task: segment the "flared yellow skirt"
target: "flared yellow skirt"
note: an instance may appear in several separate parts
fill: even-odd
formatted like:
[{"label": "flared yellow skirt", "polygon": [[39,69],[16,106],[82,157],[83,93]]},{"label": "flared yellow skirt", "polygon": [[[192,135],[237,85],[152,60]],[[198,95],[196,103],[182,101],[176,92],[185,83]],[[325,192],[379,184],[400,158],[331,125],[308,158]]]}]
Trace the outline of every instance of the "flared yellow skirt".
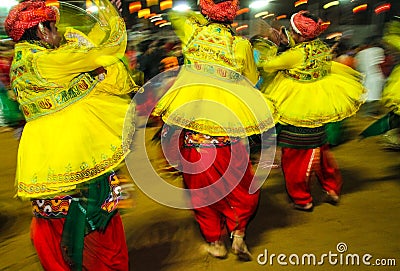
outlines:
[{"label": "flared yellow skirt", "polygon": [[[277,118],[276,110],[271,101],[267,99],[244,77],[233,71],[222,68],[222,72],[217,72],[217,74],[222,74],[226,77],[217,76],[203,72],[198,72],[192,68],[182,67],[173,85],[161,98],[153,110],[153,115],[162,116],[163,121],[168,124],[192,130],[201,133],[213,136],[223,136],[244,137],[256,134],[260,134],[275,126]],[[213,66],[215,72],[219,67]]]},{"label": "flared yellow skirt", "polygon": [[300,82],[286,76],[280,72],[277,75],[265,90],[265,95],[269,97],[273,102],[277,109],[280,117],[279,122],[283,124],[288,124],[296,126],[313,128],[321,126],[327,123],[339,121],[351,116],[356,113],[365,100],[366,91],[361,82],[361,75],[356,71],[342,64],[336,62],[332,62],[331,74],[319,80],[310,82]]},{"label": "flared yellow skirt", "polygon": [[[122,134],[125,116],[131,100],[127,95],[123,97],[104,92],[97,92],[56,113],[50,114],[28,122],[25,126],[19,146],[17,171],[16,176],[17,196],[24,199],[39,198],[56,195],[72,190],[78,184],[96,177],[116,168],[124,159],[127,151],[122,144]],[[135,130],[133,126],[128,129]]]}]

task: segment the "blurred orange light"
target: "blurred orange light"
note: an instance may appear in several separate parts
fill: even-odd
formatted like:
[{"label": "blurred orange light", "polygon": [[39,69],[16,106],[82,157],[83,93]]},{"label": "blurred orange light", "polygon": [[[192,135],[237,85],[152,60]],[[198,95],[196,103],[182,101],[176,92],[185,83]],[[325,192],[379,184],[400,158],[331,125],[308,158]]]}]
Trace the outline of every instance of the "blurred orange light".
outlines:
[{"label": "blurred orange light", "polygon": [[287,15],[283,14],[284,15],[280,15],[276,17],[276,20],[279,20],[287,18]]},{"label": "blurred orange light", "polygon": [[332,33],[326,36],[326,39],[333,39],[339,37],[339,38],[342,37],[343,33],[341,32],[336,32]]},{"label": "blurred orange light", "polygon": [[353,12],[354,14],[359,12],[361,11],[365,11],[367,9],[368,5],[369,4],[363,4],[358,6],[354,8],[353,7]]},{"label": "blurred orange light", "polygon": [[169,9],[172,8],[173,4],[173,1],[169,0],[165,0],[167,1],[162,1],[159,3],[160,9],[161,10]]},{"label": "blurred orange light", "polygon": [[381,5],[375,8],[375,10],[374,10],[376,14],[383,13],[381,12],[389,11],[391,7],[391,4],[390,3],[386,3],[386,4]]},{"label": "blurred orange light", "polygon": [[336,1],[332,1],[328,3],[323,6],[323,9],[327,9],[331,7],[339,5],[341,3],[337,0]]},{"label": "blurred orange light", "polygon": [[247,13],[251,10],[248,8],[243,8],[239,10],[236,12],[236,15],[240,15],[246,13]]},{"label": "blurred orange light", "polygon": [[142,9],[138,11],[138,18],[141,18],[147,15],[150,15],[150,9],[148,8],[144,9]]},{"label": "blurred orange light", "polygon": [[300,1],[296,1],[294,4],[295,7],[298,7],[300,5],[309,3],[308,2],[308,0],[298,0]]},{"label": "blurred orange light", "polygon": [[59,7],[59,2],[56,0],[46,0],[46,2],[45,0],[46,6],[52,6]]},{"label": "blurred orange light", "polygon": [[328,26],[332,23],[329,21],[325,22],[324,22],[320,25],[328,25]]},{"label": "blurred orange light", "polygon": [[273,13],[269,13],[271,14],[268,14],[262,17],[262,19],[266,19],[266,18],[275,16],[275,14]]},{"label": "blurred orange light", "polygon": [[164,23],[157,26],[162,27],[166,26],[171,25],[171,22],[166,22],[168,23]]},{"label": "blurred orange light", "polygon": [[236,28],[236,31],[241,31],[248,28],[248,27],[247,23],[246,25],[243,25]]},{"label": "blurred orange light", "polygon": [[129,12],[132,13],[139,11],[142,7],[142,6],[140,1],[136,2],[133,2],[129,4]]},{"label": "blurred orange light", "polygon": [[237,27],[239,25],[237,24],[239,23],[235,22],[230,25],[233,27]]},{"label": "blurred orange light", "polygon": [[155,13],[149,13],[151,14],[146,14],[143,16],[146,20],[147,19],[149,18],[158,15]]},{"label": "blurred orange light", "polygon": [[169,21],[165,20],[159,20],[161,21],[157,21],[153,24],[156,26],[160,25],[161,24],[167,23]]}]

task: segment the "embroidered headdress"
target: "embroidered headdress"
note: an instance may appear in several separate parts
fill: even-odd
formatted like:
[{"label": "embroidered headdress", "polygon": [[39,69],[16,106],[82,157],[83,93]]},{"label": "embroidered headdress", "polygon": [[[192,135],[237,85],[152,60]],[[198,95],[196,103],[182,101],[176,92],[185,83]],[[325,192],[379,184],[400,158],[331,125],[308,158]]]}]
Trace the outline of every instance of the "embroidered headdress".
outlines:
[{"label": "embroidered headdress", "polygon": [[40,0],[30,0],[28,1],[22,2],[17,5],[11,9],[6,19],[4,24],[6,32],[15,42],[19,41],[23,35],[26,30],[32,27],[37,25],[42,22],[49,21],[57,21],[59,17],[59,12],[57,8],[53,6],[46,6],[45,2]]},{"label": "embroidered headdress", "polygon": [[203,15],[214,21],[221,22],[232,22],[235,17],[237,12],[239,8],[239,0],[200,0],[200,4],[199,2],[201,12]]},{"label": "embroidered headdress", "polygon": [[296,33],[307,39],[311,39],[315,38],[321,34],[322,32],[326,30],[329,25],[329,24],[324,23],[320,18],[312,18],[313,16],[307,11],[301,11],[297,13],[296,13],[291,16],[291,18],[290,22],[293,29]]}]

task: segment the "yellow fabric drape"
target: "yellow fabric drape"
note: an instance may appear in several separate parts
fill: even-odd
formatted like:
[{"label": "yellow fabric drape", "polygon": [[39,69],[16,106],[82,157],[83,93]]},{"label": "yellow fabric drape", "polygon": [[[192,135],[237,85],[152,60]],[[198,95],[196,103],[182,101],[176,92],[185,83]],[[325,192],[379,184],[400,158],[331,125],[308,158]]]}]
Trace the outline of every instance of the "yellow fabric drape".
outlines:
[{"label": "yellow fabric drape", "polygon": [[[64,32],[67,43],[55,49],[46,49],[36,44],[26,42],[16,43],[14,60],[12,68],[12,86],[18,95],[19,102],[23,105],[47,106],[50,108],[41,108],[46,114],[36,116],[28,121],[24,129],[19,146],[16,178],[17,196],[23,199],[50,197],[75,189],[77,184],[90,180],[118,167],[128,151],[122,144],[122,134],[125,116],[131,100],[127,94],[137,88],[122,60],[125,51],[127,39],[124,21],[112,10],[105,10],[101,17],[100,24],[94,27],[87,36],[81,32],[70,28]],[[101,72],[93,74],[89,72],[102,67]],[[77,81],[75,85],[71,82],[82,77],[90,79]],[[132,133],[134,129],[133,125],[125,128]],[[47,98],[49,103],[43,103]],[[107,4],[109,1],[100,1]]]},{"label": "yellow fabric drape", "polygon": [[334,122],[342,120],[355,114],[365,99],[365,90],[361,82],[362,77],[360,73],[344,65],[337,62],[327,60],[325,52],[329,51],[329,47],[318,41],[312,41],[311,47],[304,44],[298,45],[294,48],[284,52],[264,64],[264,70],[270,73],[276,71],[277,75],[262,91],[268,98],[272,100],[278,111],[280,118],[279,122],[296,126],[313,128],[318,127],[330,122]]}]

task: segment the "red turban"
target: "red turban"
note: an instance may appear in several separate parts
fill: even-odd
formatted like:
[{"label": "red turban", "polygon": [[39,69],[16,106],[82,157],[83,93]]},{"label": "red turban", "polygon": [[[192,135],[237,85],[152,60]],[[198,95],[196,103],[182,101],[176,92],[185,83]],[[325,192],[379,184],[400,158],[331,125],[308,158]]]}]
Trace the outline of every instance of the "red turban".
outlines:
[{"label": "red turban", "polygon": [[312,39],[318,36],[324,31],[326,30],[329,25],[324,23],[323,22],[319,17],[317,22],[313,20],[313,19],[309,17],[304,15],[305,14],[309,14],[309,12],[307,11],[300,11],[300,12],[293,14],[290,21],[292,27],[295,32],[299,34],[303,37],[307,39]]},{"label": "red turban", "polygon": [[45,2],[40,0],[30,0],[28,1],[22,2],[17,5],[11,9],[6,19],[4,24],[6,32],[15,42],[19,41],[22,36],[26,30],[32,27],[37,25],[42,22],[49,21],[58,21],[58,9],[53,6],[46,6]]},{"label": "red turban", "polygon": [[206,16],[212,20],[220,22],[232,22],[233,20],[236,16],[236,12],[238,11],[239,7],[239,0],[216,1],[217,3],[216,2],[215,4],[213,0],[200,0],[200,9],[202,14]]}]

